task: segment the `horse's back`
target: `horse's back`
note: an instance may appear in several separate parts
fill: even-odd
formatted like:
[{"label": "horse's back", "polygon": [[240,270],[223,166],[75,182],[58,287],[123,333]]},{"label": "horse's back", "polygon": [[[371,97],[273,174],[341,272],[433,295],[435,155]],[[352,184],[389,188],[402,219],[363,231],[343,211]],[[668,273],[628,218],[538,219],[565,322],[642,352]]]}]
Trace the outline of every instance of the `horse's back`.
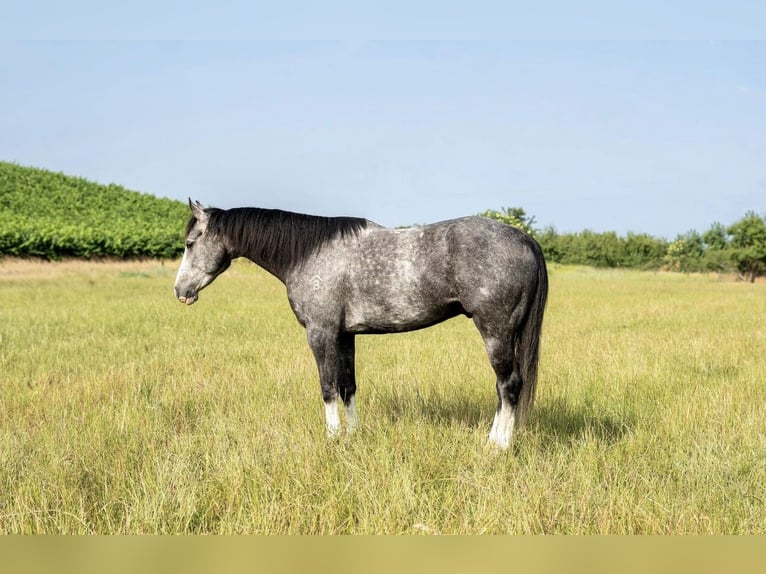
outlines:
[{"label": "horse's back", "polygon": [[523,302],[538,274],[538,260],[533,239],[515,228],[480,216],[473,216],[416,227],[401,229],[375,228],[367,231],[359,240],[347,268],[347,313],[348,327],[365,324],[375,325],[380,331],[419,328],[460,313],[471,316],[476,312],[499,305],[508,308]]},{"label": "horse's back", "polygon": [[383,275],[396,279],[405,279],[410,282],[419,276],[422,280],[443,281],[454,277],[468,283],[477,278],[504,280],[508,270],[512,268],[517,276],[536,275],[542,256],[539,246],[532,237],[518,229],[482,216],[469,216],[426,225],[400,229],[393,229],[378,227],[371,229],[360,243],[355,255],[357,267],[378,277]]}]

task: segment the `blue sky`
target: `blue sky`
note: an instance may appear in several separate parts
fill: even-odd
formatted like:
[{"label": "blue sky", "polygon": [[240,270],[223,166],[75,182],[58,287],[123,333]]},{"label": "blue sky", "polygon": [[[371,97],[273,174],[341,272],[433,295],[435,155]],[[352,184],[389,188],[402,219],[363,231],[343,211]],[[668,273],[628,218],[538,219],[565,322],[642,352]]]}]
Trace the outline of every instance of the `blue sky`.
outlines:
[{"label": "blue sky", "polygon": [[111,5],[103,2],[28,2],[5,4],[0,39],[0,159],[54,170],[181,200],[188,196],[218,207],[253,205],[328,215],[360,215],[390,226],[441,220],[504,206],[522,206],[542,225],[552,225],[561,231],[602,230],[645,232],[670,238],[689,229],[706,230],[713,221],[732,223],[748,210],[766,213],[766,4],[642,2],[625,9],[618,2],[538,4],[534,10],[512,2],[352,2],[216,3],[215,8],[199,8],[188,2],[154,3],[141,1]]}]

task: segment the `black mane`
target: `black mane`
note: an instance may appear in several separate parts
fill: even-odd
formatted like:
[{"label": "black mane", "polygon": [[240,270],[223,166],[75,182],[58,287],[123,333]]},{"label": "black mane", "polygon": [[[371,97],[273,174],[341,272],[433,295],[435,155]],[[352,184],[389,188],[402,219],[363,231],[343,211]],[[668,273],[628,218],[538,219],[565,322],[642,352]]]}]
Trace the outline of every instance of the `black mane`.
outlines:
[{"label": "black mane", "polygon": [[[349,217],[327,217],[308,215],[273,209],[249,208],[235,208],[227,210],[208,208],[206,212],[209,216],[208,233],[219,237],[225,241],[230,251],[237,256],[245,256],[261,264],[267,262],[273,267],[279,269],[287,269],[299,264],[327,242],[339,237],[344,238],[350,235],[355,235],[369,224],[366,219]],[[187,227],[187,234],[194,224],[194,217]]]}]

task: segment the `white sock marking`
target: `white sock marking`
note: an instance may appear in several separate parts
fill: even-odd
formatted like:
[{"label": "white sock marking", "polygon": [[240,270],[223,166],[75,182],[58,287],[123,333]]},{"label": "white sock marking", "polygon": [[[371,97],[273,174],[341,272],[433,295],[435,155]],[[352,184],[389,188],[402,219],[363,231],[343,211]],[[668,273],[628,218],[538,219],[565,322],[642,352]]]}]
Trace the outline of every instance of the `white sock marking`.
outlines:
[{"label": "white sock marking", "polygon": [[352,396],[349,400],[345,407],[346,418],[347,428],[347,432],[352,433],[358,426],[358,416],[355,403],[355,396]]},{"label": "white sock marking", "polygon": [[499,416],[497,412],[496,412],[491,429],[489,436],[489,442],[491,443],[493,442],[494,438],[497,434]]},{"label": "white sock marking", "polygon": [[329,402],[325,402],[325,406],[326,424],[328,437],[334,437],[338,435],[340,431],[340,421],[338,407],[338,400],[337,398]]},{"label": "white sock marking", "polygon": [[510,445],[515,419],[514,409],[509,406],[503,405],[500,410],[496,413],[492,428],[489,435],[488,442],[489,446],[494,446],[505,451]]}]

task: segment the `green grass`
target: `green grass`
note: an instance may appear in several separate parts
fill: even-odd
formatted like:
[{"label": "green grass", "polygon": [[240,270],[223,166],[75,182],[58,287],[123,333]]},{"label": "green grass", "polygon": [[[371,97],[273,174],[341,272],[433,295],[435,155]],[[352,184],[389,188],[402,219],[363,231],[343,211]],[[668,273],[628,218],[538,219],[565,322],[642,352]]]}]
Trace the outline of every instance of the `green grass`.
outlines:
[{"label": "green grass", "polygon": [[478,334],[469,320],[460,318],[417,333],[359,338],[357,346],[358,402],[362,426],[357,434],[332,442],[324,437],[324,417],[315,366],[303,332],[292,315],[281,284],[250,264],[239,263],[210,286],[192,308],[176,303],[171,290],[176,266],[157,263],[28,263],[5,260],[0,267],[0,533],[766,533],[765,483],[766,471],[766,285],[738,283],[713,277],[553,267],[544,333],[538,401],[528,423],[508,453],[497,454],[484,449],[495,406],[494,381]]}]

